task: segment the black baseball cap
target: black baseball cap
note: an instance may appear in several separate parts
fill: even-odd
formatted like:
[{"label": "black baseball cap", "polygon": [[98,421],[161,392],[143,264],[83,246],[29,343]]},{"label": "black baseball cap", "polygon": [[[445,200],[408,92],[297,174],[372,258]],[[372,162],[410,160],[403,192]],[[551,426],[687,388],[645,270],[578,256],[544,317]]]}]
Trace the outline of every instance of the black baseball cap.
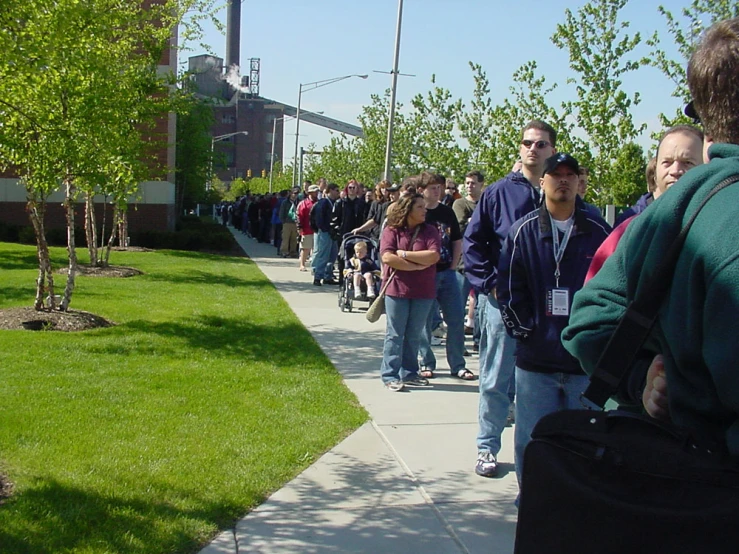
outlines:
[{"label": "black baseball cap", "polygon": [[386,190],[389,192],[394,192],[400,190],[400,186],[397,184],[391,184],[390,186],[386,187]]},{"label": "black baseball cap", "polygon": [[692,119],[695,124],[700,124],[700,118],[695,108],[693,99],[684,107],[684,114],[688,117]]},{"label": "black baseball cap", "polygon": [[550,173],[553,171],[560,165],[564,164],[578,174],[579,174],[579,164],[577,160],[569,154],[562,153],[558,153],[545,160],[543,175]]}]

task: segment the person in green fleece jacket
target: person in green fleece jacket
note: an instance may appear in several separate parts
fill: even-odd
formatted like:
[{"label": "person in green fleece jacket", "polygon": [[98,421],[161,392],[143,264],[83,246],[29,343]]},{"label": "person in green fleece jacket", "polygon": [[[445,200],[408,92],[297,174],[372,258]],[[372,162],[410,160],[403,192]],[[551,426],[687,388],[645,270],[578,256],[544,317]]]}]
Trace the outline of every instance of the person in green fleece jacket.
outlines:
[{"label": "person in green fleece jacket", "polygon": [[[644,350],[641,362],[634,365],[619,391],[622,399],[641,404],[657,383],[662,398],[667,398],[669,416],[675,424],[703,437],[725,444],[731,456],[739,458],[739,187],[738,182],[718,193],[701,211],[689,232],[677,264],[671,287]],[[592,373],[599,357],[627,306],[648,280],[643,277],[653,273],[669,246],[701,202],[716,184],[739,172],[739,17],[717,23],[707,31],[689,61],[687,77],[693,101],[685,111],[700,117],[705,133],[704,153],[707,163],[686,173],[676,188],[670,189],[629,226],[614,254],[608,259],[599,273],[575,295],[569,324],[562,333],[564,347],[579,360],[587,373]],[[663,389],[655,379],[657,363],[647,373],[646,369],[656,354],[662,354],[667,387]]]}]

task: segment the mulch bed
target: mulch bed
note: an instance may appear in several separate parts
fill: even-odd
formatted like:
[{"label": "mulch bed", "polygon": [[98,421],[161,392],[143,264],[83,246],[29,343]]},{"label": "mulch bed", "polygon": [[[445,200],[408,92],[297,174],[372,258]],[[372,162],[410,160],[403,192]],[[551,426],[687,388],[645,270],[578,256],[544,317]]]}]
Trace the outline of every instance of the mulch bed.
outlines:
[{"label": "mulch bed", "polygon": [[94,314],[83,311],[70,310],[66,312],[47,310],[38,311],[31,307],[0,309],[0,329],[7,330],[63,331],[68,332],[82,331],[96,328],[113,326],[114,323]]},{"label": "mulch bed", "polygon": [[[81,265],[77,267],[77,275],[95,277],[112,277],[125,278],[144,274],[143,272],[137,269],[131,267],[121,266],[93,267]],[[63,274],[68,273],[68,267],[58,269],[58,273]]]}]

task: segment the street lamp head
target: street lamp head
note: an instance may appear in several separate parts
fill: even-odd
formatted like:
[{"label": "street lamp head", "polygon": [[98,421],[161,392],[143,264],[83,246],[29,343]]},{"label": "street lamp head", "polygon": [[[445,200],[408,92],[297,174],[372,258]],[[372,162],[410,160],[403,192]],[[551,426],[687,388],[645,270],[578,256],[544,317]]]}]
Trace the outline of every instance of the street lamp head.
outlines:
[{"label": "street lamp head", "polygon": [[358,77],[362,79],[367,79],[368,77],[368,75],[366,74],[362,75],[355,75]]}]

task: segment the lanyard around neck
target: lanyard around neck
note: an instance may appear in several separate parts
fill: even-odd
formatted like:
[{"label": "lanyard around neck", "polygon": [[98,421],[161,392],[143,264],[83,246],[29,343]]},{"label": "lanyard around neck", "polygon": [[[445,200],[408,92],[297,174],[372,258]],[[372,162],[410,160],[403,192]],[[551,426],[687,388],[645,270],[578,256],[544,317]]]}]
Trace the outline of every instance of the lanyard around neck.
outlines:
[{"label": "lanyard around neck", "polygon": [[559,287],[560,267],[560,263],[563,257],[574,227],[574,219],[572,216],[567,222],[567,227],[560,243],[559,229],[555,224],[551,214],[549,214],[550,222],[552,230],[553,242],[553,250],[556,267],[554,277],[555,275],[556,286]]}]

